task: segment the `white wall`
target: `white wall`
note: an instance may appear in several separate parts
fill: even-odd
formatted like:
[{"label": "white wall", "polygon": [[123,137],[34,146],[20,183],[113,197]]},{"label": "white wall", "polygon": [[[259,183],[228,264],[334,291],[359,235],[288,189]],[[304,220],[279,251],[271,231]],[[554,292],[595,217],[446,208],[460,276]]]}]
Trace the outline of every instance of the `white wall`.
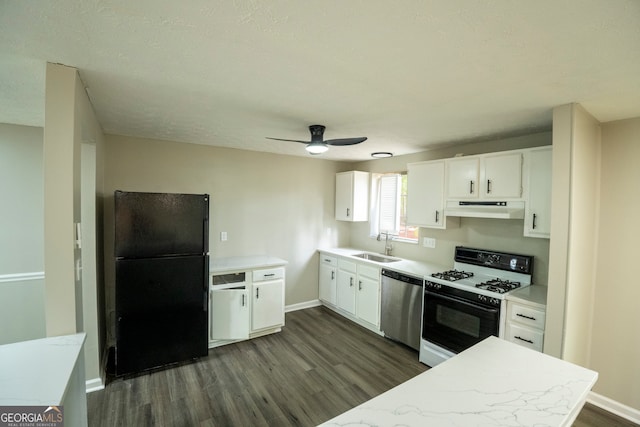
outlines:
[{"label": "white wall", "polygon": [[32,339],[45,337],[43,261],[43,183],[42,160],[43,133],[42,128],[5,124],[0,124],[0,326],[0,344],[4,344]]}]

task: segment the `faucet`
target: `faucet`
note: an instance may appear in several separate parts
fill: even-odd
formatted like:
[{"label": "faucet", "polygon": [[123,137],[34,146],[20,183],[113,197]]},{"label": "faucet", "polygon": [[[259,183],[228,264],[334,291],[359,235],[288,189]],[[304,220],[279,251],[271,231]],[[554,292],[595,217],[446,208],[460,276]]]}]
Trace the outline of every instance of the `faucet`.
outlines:
[{"label": "faucet", "polygon": [[389,234],[391,234],[387,231],[388,232],[380,232],[377,237],[377,241],[381,241],[381,235],[384,234],[385,236],[385,241],[384,254],[388,256],[392,255],[393,246],[392,245],[389,241]]}]

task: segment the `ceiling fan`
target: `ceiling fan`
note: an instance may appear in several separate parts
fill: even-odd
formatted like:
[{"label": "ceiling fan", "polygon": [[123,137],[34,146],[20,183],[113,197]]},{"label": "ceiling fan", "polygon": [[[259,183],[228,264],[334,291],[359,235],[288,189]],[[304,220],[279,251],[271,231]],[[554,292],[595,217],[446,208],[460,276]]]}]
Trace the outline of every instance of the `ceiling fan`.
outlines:
[{"label": "ceiling fan", "polygon": [[355,145],[367,140],[367,137],[346,138],[340,139],[323,140],[323,134],[326,126],[321,125],[310,125],[309,128],[311,135],[311,141],[294,140],[288,139],[273,138],[267,137],[267,139],[304,143],[307,144],[306,149],[310,154],[320,154],[327,151],[329,145],[340,146]]}]

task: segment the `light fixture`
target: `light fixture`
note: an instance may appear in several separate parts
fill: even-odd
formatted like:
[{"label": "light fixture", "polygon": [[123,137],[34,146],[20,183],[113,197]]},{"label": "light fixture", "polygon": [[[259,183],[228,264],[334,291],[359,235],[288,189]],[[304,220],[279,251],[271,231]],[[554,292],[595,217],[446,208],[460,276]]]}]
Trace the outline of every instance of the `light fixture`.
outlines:
[{"label": "light fixture", "polygon": [[306,150],[311,154],[320,154],[325,152],[328,150],[328,146],[325,143],[321,142],[311,142],[306,146]]},{"label": "light fixture", "polygon": [[389,152],[373,152],[375,153],[371,153],[371,157],[376,158],[386,158],[393,157],[393,154]]}]

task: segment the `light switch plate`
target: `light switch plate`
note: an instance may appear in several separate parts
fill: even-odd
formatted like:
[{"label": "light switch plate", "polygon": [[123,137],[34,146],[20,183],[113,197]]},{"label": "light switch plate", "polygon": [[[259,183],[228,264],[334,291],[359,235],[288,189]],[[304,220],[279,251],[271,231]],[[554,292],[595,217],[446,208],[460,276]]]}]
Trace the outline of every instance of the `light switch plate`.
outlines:
[{"label": "light switch plate", "polygon": [[227,233],[228,232],[224,231],[220,233],[220,241],[227,241]]},{"label": "light switch plate", "polygon": [[434,238],[423,237],[423,246],[429,248],[435,248],[436,246],[436,239]]}]

